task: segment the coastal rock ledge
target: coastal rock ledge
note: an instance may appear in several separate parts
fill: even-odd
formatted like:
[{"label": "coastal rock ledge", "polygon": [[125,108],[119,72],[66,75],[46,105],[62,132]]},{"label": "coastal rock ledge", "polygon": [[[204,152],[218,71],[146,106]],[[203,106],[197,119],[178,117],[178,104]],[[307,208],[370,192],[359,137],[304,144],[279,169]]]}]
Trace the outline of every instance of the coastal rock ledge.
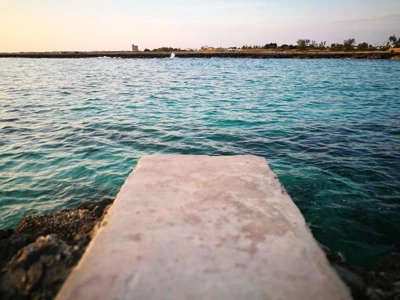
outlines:
[{"label": "coastal rock ledge", "polygon": [[102,220],[114,199],[105,198],[97,202],[84,202],[74,209],[65,209],[52,214],[27,216],[22,219],[18,227],[14,230],[0,230],[0,299],[53,299],[73,268],[78,262],[91,239],[97,224]]}]

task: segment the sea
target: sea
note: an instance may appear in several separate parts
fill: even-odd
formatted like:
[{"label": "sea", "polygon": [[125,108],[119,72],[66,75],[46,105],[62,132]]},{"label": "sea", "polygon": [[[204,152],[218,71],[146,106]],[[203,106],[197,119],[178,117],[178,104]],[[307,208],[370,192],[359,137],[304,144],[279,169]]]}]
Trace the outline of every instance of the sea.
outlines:
[{"label": "sea", "polygon": [[115,59],[102,57],[82,59],[54,59],[0,58],[0,229],[15,228],[23,216],[46,213],[75,206],[83,201],[92,201],[115,196],[140,157],[149,154],[236,155],[255,155],[265,157],[303,214],[309,227],[318,241],[332,250],[342,252],[352,264],[370,266],[390,252],[400,251],[400,61],[383,60],[231,59],[226,58],[196,59]]}]

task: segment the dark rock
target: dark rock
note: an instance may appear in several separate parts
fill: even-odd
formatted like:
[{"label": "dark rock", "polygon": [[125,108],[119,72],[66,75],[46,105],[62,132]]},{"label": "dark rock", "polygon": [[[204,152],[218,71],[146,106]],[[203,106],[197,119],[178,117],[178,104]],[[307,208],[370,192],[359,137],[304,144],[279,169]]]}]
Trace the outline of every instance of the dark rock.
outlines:
[{"label": "dark rock", "polygon": [[84,202],[74,209],[66,209],[47,215],[36,215],[24,217],[16,229],[9,231],[0,231],[0,299],[53,299],[74,266],[79,260],[90,240],[94,228],[102,219],[106,213],[113,199],[106,198],[96,202]]},{"label": "dark rock", "polygon": [[322,248],[325,252],[328,259],[340,277],[351,290],[352,296],[355,300],[361,299],[374,300],[382,300],[387,299],[400,300],[400,253],[392,253],[383,258],[382,260],[371,269],[363,267],[354,266],[348,263],[343,255],[339,253],[330,251],[327,247],[322,246]]},{"label": "dark rock", "polygon": [[114,200],[110,198],[104,198],[97,202],[91,202],[85,201],[87,202],[83,202],[76,208],[79,209],[86,209],[92,211],[97,207],[98,207],[103,210],[107,207],[112,204]]},{"label": "dark rock", "polygon": [[92,213],[93,212],[96,217],[100,217],[103,213],[103,209],[102,209],[98,206],[97,206],[93,209]]},{"label": "dark rock", "polygon": [[0,240],[3,239],[7,238],[13,234],[14,230],[12,229],[8,229],[4,230],[0,230]]},{"label": "dark rock", "polygon": [[13,256],[21,249],[27,245],[35,241],[36,237],[34,235],[24,234],[19,234],[17,235],[13,235],[5,239],[0,240],[0,271],[1,273],[1,269],[11,258]]},{"label": "dark rock", "polygon": [[16,295],[31,298],[41,298],[42,288],[46,288],[45,295],[49,296],[57,292],[75,264],[82,254],[84,250],[84,245],[69,245],[54,235],[50,235],[46,237],[40,237],[33,243],[28,245],[18,252],[6,266],[6,270],[2,276],[0,289],[4,291],[5,299],[11,299]]},{"label": "dark rock", "polygon": [[380,261],[378,263],[375,267],[374,270],[377,272],[386,272],[396,274],[397,274],[395,279],[400,281],[400,253],[391,253],[386,256]]},{"label": "dark rock", "polygon": [[[45,236],[51,234],[56,234],[62,239],[69,240],[73,240],[82,235],[88,234],[93,229],[94,223],[102,216],[104,209],[114,201],[108,197],[97,202],[84,202],[74,209],[66,209],[47,215],[35,215],[24,217],[16,229],[14,234],[32,234],[36,236]],[[98,208],[95,214],[93,210],[97,207]]]},{"label": "dark rock", "polygon": [[334,267],[339,276],[346,284],[350,289],[352,293],[353,298],[356,299],[364,299],[363,296],[367,287],[361,275],[349,268],[343,267],[336,265]]}]

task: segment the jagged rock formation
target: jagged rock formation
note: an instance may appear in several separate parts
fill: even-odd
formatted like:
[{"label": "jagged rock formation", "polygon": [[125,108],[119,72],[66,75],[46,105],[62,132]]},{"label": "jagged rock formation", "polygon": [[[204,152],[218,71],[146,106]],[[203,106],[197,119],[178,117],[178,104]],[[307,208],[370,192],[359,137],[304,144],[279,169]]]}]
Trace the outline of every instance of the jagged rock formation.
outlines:
[{"label": "jagged rock formation", "polygon": [[323,246],[322,247],[326,254],[328,259],[338,274],[341,278],[351,290],[352,297],[357,300],[400,300],[400,253],[391,253],[386,256],[371,269],[366,268],[349,264],[341,253],[331,251]]},{"label": "jagged rock formation", "polygon": [[15,230],[0,230],[0,299],[53,299],[72,269],[78,262],[91,238],[94,227],[102,220],[113,200],[107,198],[96,202],[83,202],[75,209],[66,209],[47,215],[36,215],[24,217]]}]

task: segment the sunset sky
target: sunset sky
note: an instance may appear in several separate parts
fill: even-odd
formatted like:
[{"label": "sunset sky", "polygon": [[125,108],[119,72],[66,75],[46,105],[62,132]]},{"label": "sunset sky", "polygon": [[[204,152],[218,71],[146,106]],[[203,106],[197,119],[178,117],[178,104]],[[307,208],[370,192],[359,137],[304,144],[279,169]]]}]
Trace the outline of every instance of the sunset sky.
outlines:
[{"label": "sunset sky", "polygon": [[204,45],[226,47],[248,45],[263,45],[271,42],[293,44],[300,38],[307,38],[318,42],[326,40],[328,45],[334,42],[341,42],[345,39],[354,37],[357,43],[366,42],[374,45],[386,43],[389,36],[395,34],[400,38],[400,0],[337,0],[331,1],[317,0],[252,0],[248,1],[238,0],[204,0],[200,1],[180,0],[163,1],[94,0],[0,0],[0,52],[78,50],[130,50],[132,43],[138,44],[140,50],[147,48],[151,49],[163,46],[199,48]]}]

